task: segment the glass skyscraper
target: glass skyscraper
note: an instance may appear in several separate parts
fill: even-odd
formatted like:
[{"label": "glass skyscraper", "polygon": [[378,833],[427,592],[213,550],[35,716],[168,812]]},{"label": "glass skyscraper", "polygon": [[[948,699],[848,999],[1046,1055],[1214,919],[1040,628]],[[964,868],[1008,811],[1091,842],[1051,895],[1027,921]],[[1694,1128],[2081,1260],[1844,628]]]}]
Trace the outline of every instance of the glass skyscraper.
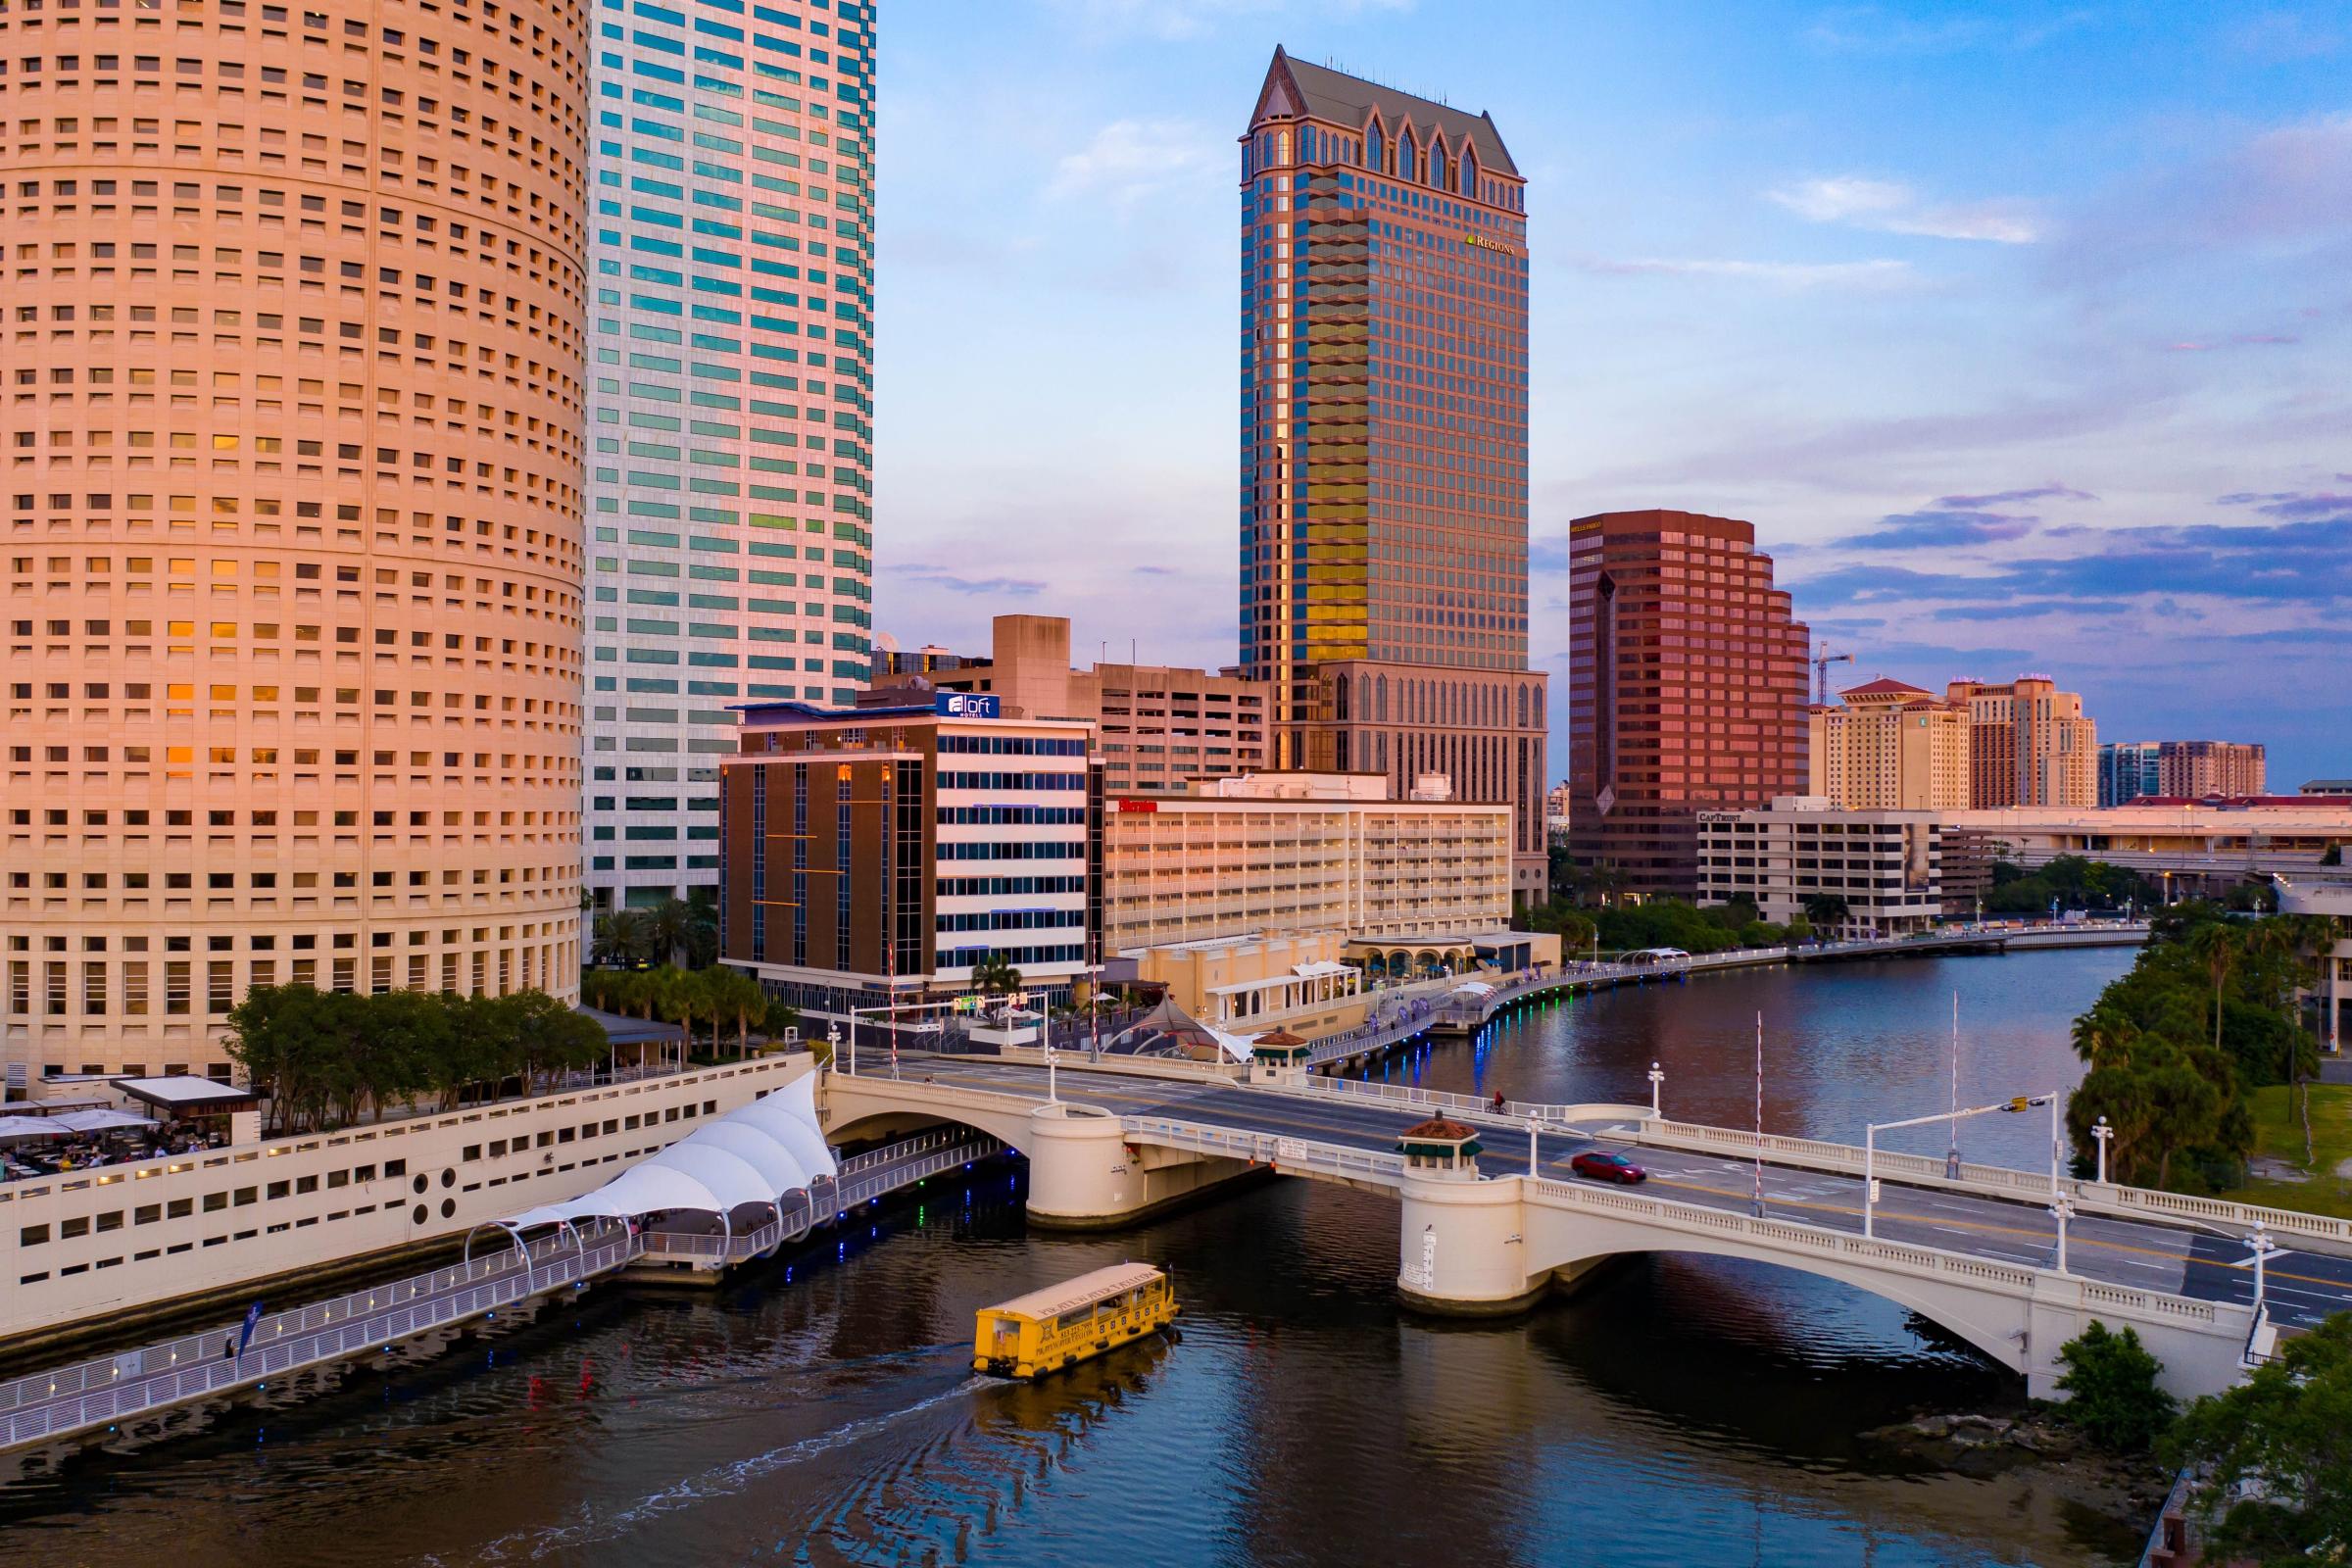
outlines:
[{"label": "glass skyscraper", "polygon": [[1240,645],[1244,673],[1272,686],[1271,744],[1276,765],[1386,771],[1400,794],[1425,773],[1446,773],[1457,799],[1514,805],[1514,880],[1522,897],[1540,896],[1544,879],[1544,676],[1528,670],[1528,255],[1523,180],[1493,121],[1277,52],[1241,143]]},{"label": "glass skyscraper", "polygon": [[586,781],[586,875],[599,907],[651,903],[718,881],[718,758],[736,750],[734,705],[784,698],[846,704],[869,673],[875,8],[862,0],[597,0],[592,144]]}]

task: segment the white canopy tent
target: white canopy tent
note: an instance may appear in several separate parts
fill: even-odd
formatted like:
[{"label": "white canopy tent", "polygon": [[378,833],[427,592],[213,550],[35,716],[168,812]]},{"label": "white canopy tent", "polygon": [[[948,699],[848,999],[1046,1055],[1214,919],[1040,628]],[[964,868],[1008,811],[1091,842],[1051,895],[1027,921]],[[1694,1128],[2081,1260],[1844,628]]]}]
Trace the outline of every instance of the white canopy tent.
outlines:
[{"label": "white canopy tent", "polygon": [[721,1150],[752,1166],[773,1194],[782,1195],[808,1187],[810,1177],[791,1151],[765,1132],[745,1122],[719,1121],[698,1131],[693,1141],[700,1145]]},{"label": "white canopy tent", "polygon": [[839,1166],[816,1122],[813,1073],[706,1124],[585,1195],[522,1211],[494,1223],[518,1238],[525,1229],[595,1219],[638,1221],[651,1214],[684,1211],[710,1213],[731,1234],[730,1213],[749,1204],[779,1208],[785,1196],[836,1175]]}]

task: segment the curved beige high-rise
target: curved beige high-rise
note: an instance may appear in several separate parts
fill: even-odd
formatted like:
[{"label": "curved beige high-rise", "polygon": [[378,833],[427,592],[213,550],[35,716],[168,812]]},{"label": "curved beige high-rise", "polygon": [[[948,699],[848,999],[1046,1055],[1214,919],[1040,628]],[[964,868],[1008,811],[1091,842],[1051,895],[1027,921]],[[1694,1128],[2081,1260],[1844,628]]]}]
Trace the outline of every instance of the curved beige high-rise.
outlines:
[{"label": "curved beige high-rise", "polygon": [[5,719],[0,906],[7,1060],[34,1073],[217,1068],[223,1014],[250,984],[310,980],[323,989],[577,992],[583,267],[588,18],[574,1],[397,0],[316,9],[241,0],[0,0],[0,392],[5,392]]}]

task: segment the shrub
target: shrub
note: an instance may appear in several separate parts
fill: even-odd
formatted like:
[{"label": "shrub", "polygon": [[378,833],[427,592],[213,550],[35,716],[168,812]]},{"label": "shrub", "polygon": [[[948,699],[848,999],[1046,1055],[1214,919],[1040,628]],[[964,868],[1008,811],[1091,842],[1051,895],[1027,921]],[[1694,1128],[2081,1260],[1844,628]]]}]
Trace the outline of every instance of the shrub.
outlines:
[{"label": "shrub", "polygon": [[2143,1347],[2134,1330],[2128,1326],[2118,1335],[2095,1319],[2082,1336],[2061,1348],[2060,1358],[2066,1369],[2057,1386],[2070,1395],[2066,1417],[2100,1446],[2119,1452],[2142,1452],[2173,1423],[2176,1402],[2155,1383],[2163,1364]]}]

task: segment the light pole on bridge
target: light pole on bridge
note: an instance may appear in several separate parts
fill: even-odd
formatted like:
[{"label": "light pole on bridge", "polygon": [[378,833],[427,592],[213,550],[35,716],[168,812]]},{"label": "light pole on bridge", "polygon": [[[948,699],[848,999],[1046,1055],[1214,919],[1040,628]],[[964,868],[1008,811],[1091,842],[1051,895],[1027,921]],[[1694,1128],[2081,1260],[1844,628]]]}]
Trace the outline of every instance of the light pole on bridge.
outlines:
[{"label": "light pole on bridge", "polygon": [[2107,1183],[2107,1153],[2109,1141],[2115,1136],[2116,1130],[2103,1115],[2098,1117],[2091,1131],[2097,1146],[2097,1183],[2103,1186]]},{"label": "light pole on bridge", "polygon": [[1528,1122],[1528,1128],[1530,1135],[1530,1152],[1529,1175],[1531,1181],[1540,1175],[1540,1146],[1539,1141],[1543,1123],[1540,1118],[1531,1117]]},{"label": "light pole on bridge", "polygon": [[1658,1061],[1653,1060],[1647,1075],[1652,1091],[1652,1105],[1653,1119],[1662,1119],[1662,1085],[1665,1076]]},{"label": "light pole on bridge", "polygon": [[2056,1092],[2044,1097],[2020,1097],[1964,1109],[1884,1123],[1866,1123],[1864,1219],[1863,1234],[1866,1239],[1875,1238],[1875,1206],[1880,1187],[1875,1175],[1875,1142],[1877,1132],[1950,1121],[1956,1131],[1958,1120],[1993,1112],[2021,1113],[2033,1106],[2048,1102],[2052,1108],[2052,1149],[2050,1196],[2053,1206],[2062,1200],[2058,1165],[2057,1120],[2060,1096]]}]

